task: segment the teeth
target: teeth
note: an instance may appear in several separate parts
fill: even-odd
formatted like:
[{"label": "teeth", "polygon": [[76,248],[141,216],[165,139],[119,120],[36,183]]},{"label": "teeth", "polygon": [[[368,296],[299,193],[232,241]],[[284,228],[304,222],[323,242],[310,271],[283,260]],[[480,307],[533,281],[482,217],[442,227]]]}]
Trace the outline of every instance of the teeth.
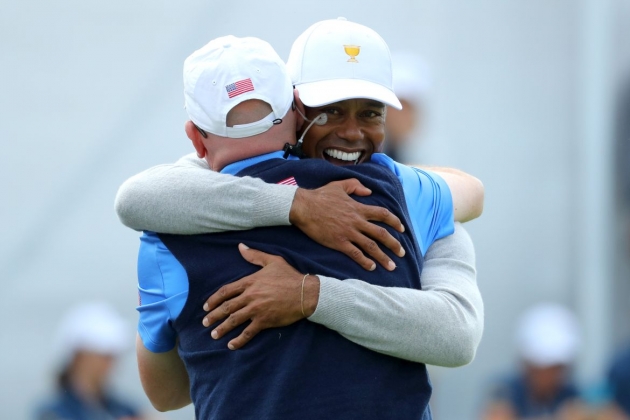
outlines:
[{"label": "teeth", "polygon": [[355,152],[349,153],[345,152],[335,149],[326,149],[325,148],[324,153],[336,159],[342,160],[345,161],[356,161],[360,158],[361,152]]}]

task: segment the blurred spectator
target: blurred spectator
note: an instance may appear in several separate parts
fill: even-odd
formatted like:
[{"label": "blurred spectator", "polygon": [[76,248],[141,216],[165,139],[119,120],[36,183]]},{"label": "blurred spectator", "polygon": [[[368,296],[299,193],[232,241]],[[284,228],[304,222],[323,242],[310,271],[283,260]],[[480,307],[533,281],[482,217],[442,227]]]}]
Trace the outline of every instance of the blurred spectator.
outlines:
[{"label": "blurred spectator", "polygon": [[607,377],[608,381],[608,386],[610,390],[611,404],[603,410],[602,414],[597,418],[600,420],[630,420],[630,345],[615,357],[609,369]]},{"label": "blurred spectator", "polygon": [[571,379],[571,370],[579,345],[579,330],[577,322],[573,314],[563,306],[555,304],[540,304],[531,308],[521,317],[517,329],[516,340],[521,362],[521,369],[513,376],[499,383],[492,391],[483,415],[483,420],[549,419],[576,420],[589,418],[584,404],[580,401],[577,389]]},{"label": "blurred spectator", "polygon": [[111,370],[116,359],[121,353],[129,348],[133,338],[127,325],[114,310],[104,303],[91,303],[76,307],[67,314],[60,325],[58,340],[63,352],[62,363],[57,382],[57,392],[51,400],[41,405],[37,411],[35,419],[42,420],[138,420],[142,418],[134,408],[112,396],[106,389]]},{"label": "blurred spectator", "polygon": [[[626,251],[630,250],[630,79],[627,79],[620,90],[619,100],[617,104],[616,126],[617,148],[615,152],[617,173],[616,180],[618,184],[618,202],[622,224],[626,226],[625,239]],[[598,420],[630,420],[630,344],[625,349],[618,353],[612,362],[607,373],[607,387],[610,394],[610,400],[611,404],[607,406]],[[627,294],[620,288],[620,296],[627,298]],[[619,304],[623,306],[626,301],[621,300]],[[628,313],[622,311],[622,316]],[[625,258],[626,264],[629,259]],[[627,324],[623,325],[627,328]]]},{"label": "blurred spectator", "polygon": [[409,52],[392,52],[392,58],[394,90],[403,107],[401,111],[391,107],[387,108],[386,127],[386,137],[384,152],[398,162],[407,163],[406,158],[409,154],[407,150],[410,146],[413,135],[418,133],[423,121],[425,100],[430,86],[430,77],[428,68],[422,59],[416,54]]}]

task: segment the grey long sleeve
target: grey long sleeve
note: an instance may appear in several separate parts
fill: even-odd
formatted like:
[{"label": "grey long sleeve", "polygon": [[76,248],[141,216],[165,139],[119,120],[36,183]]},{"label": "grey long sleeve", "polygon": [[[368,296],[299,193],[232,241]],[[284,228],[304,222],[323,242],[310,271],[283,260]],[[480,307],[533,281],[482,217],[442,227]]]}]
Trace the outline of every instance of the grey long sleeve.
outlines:
[{"label": "grey long sleeve", "polygon": [[266,183],[260,179],[248,177],[236,177],[211,171],[205,161],[192,154],[184,157],[174,164],[158,165],[136,175],[124,182],[118,191],[115,202],[115,209],[122,223],[133,229],[178,234],[189,234],[251,229],[255,227],[282,225],[289,225],[289,213],[297,187],[271,184]]},{"label": "grey long sleeve", "polygon": [[473,359],[483,333],[484,313],[482,298],[476,283],[475,256],[473,244],[468,234],[460,224],[456,223],[455,233],[434,243],[427,252],[421,277],[423,290],[376,286],[355,279],[341,280],[320,276],[320,295],[317,309],[309,319],[337,331],[346,338],[358,344],[376,351],[408,360],[441,366],[454,367],[470,363]]},{"label": "grey long sleeve", "polygon": [[[316,312],[308,319],[338,331],[348,339],[373,350],[409,360],[443,366],[459,366],[470,362],[474,356],[483,328],[483,306],[476,281],[474,248],[468,235],[462,227],[456,224],[455,234],[434,243],[426,253],[422,277],[423,290],[379,287],[359,280],[338,280],[321,276],[320,296]],[[192,154],[184,157],[174,164],[157,166],[132,177],[121,186],[116,197],[116,209],[122,222],[133,229],[182,234],[190,234],[245,229],[261,226],[289,224],[288,215],[296,187],[271,185],[253,178],[239,178],[210,171],[205,161]]]}]

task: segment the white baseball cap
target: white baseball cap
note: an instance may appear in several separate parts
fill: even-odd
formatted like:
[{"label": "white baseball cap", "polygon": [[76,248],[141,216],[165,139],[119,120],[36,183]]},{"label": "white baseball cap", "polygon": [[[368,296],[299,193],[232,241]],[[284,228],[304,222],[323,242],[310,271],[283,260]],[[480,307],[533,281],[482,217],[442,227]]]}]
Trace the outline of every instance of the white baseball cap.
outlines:
[{"label": "white baseball cap", "polygon": [[130,348],[133,338],[132,330],[117,312],[108,304],[104,302],[88,302],[72,308],[64,317],[60,325],[57,338],[57,344],[64,360],[68,362],[77,351],[86,351],[106,355],[118,355]]},{"label": "white baseball cap", "polygon": [[319,106],[348,99],[361,98],[377,100],[398,109],[403,107],[393,91],[391,58],[389,48],[383,39],[373,30],[365,26],[349,21],[343,18],[317,22],[300,35],[293,44],[287,63],[287,67],[293,83],[298,90],[303,103],[308,106]]},{"label": "white baseball cap", "polygon": [[580,341],[579,325],[573,313],[564,306],[554,303],[542,303],[532,307],[525,312],[520,319],[517,331],[517,343],[522,359],[536,366],[545,367],[561,364],[567,365],[572,363],[576,357]]},{"label": "white baseball cap", "polygon": [[[200,49],[191,54],[184,62],[183,76],[184,80],[185,107],[189,117],[198,127],[213,134],[224,137],[237,138],[249,137],[263,133],[273,126],[274,120],[283,118],[290,108],[293,100],[293,88],[284,63],[277,54],[270,44],[257,38],[251,37],[239,38],[230,35],[214,39]],[[242,102],[253,99],[264,101],[271,106],[272,111],[268,116],[257,122],[229,127],[225,124],[228,111]]]}]

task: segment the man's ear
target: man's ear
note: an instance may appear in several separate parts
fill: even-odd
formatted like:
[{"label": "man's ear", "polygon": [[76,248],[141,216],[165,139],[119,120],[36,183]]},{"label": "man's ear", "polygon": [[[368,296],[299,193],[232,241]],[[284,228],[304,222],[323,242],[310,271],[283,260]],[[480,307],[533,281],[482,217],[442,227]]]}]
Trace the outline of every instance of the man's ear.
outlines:
[{"label": "man's ear", "polygon": [[185,124],[185,131],[187,136],[191,141],[196,151],[199,158],[204,158],[207,152],[205,146],[203,142],[203,137],[195,125],[192,121],[188,120]]},{"label": "man's ear", "polygon": [[304,106],[299,97],[299,93],[297,89],[294,88],[294,104],[295,108],[299,111],[296,116],[296,132],[299,132],[303,125],[305,121],[303,117],[304,114],[305,116],[305,110]]}]

